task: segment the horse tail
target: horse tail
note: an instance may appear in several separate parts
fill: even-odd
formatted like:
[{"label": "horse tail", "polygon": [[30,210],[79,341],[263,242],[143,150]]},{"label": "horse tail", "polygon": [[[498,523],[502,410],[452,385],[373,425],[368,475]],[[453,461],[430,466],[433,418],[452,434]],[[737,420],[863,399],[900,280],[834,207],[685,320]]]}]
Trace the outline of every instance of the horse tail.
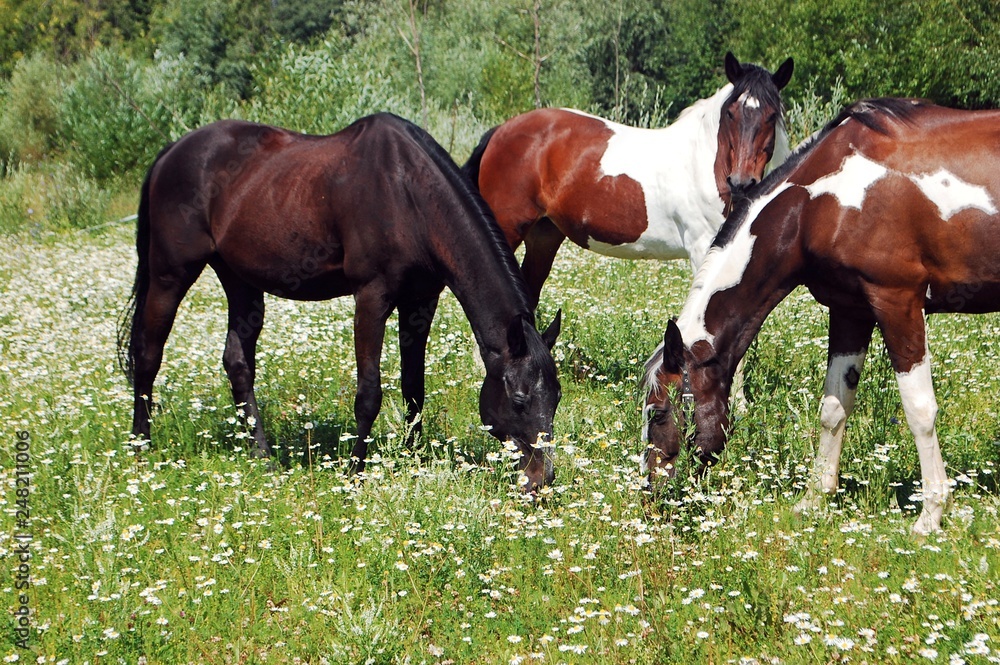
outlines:
[{"label": "horse tail", "polygon": [[483,155],[491,139],[500,126],[495,126],[484,133],[479,143],[472,153],[469,159],[461,168],[462,172],[466,175],[475,187],[478,192],[479,188],[479,179],[481,163]]},{"label": "horse tail", "polygon": [[138,259],[135,278],[132,291],[127,303],[119,318],[117,333],[117,346],[118,362],[130,385],[133,385],[137,342],[142,331],[142,317],[149,288],[150,280],[149,258],[150,234],[149,195],[151,176],[156,164],[171,147],[172,142],[159,153],[150,167],[141,186],[139,207],[137,216],[136,247]]}]

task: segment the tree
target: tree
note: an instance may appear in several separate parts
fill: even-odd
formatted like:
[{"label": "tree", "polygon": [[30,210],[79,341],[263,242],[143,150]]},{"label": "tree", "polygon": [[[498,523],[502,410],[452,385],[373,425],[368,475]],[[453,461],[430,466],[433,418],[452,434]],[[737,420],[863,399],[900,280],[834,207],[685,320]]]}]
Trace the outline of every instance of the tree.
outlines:
[{"label": "tree", "polygon": [[273,36],[269,5],[247,0],[169,0],[154,18],[152,30],[156,42],[162,51],[172,56],[182,56],[191,64],[204,87],[220,87],[232,96],[245,99],[250,96],[252,89],[252,77],[249,65],[264,53]]},{"label": "tree", "polygon": [[980,107],[1000,105],[1000,5],[993,0],[902,0],[891,4],[875,0],[742,0],[732,5],[738,27],[734,40],[737,49],[761,60],[775,62],[792,54],[796,60],[796,79],[814,86],[817,92],[828,96],[840,78],[849,98],[884,96],[919,96],[953,106]]},{"label": "tree", "polygon": [[321,36],[330,29],[339,13],[343,2],[327,0],[272,0],[274,29],[280,36],[291,41],[300,42],[307,42]]},{"label": "tree", "polygon": [[68,62],[81,58],[97,47],[126,42],[138,43],[147,34],[155,0],[90,0],[82,2],[71,0],[9,0],[9,4],[0,10],[0,75],[9,75],[19,59],[36,51],[44,52]]}]

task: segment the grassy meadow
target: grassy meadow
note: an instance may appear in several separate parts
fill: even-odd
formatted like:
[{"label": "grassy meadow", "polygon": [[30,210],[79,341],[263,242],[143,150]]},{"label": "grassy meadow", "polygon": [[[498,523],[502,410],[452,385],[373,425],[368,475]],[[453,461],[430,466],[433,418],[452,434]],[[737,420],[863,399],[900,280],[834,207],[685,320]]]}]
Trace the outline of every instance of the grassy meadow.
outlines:
[{"label": "grassy meadow", "polygon": [[[96,230],[8,235],[0,248],[0,426],[4,520],[0,548],[9,569],[1,588],[8,617],[0,641],[5,663],[635,663],[1000,662],[1000,528],[996,482],[1000,452],[996,405],[1000,316],[931,318],[930,330],[940,411],[939,433],[956,496],[941,533],[919,541],[910,535],[920,469],[885,354],[876,338],[847,435],[841,492],[824,511],[799,517],[791,509],[808,475],[818,436],[818,405],[825,365],[826,313],[804,292],[796,292],[772,315],[750,353],[747,380],[749,412],[737,423],[725,459],[700,483],[682,471],[668,495],[654,502],[641,490],[638,381],[643,363],[682,304],[690,277],[685,263],[621,262],[564,246],[543,295],[542,322],[563,308],[564,330],[555,349],[565,394],[556,419],[557,481],[536,503],[517,493],[511,455],[480,428],[476,405],[482,374],[473,356],[471,332],[453,296],[445,294],[430,337],[424,448],[419,456],[405,449],[396,342],[390,333],[383,360],[386,399],[376,426],[375,455],[363,481],[346,476],[355,385],[350,300],[302,304],[270,298],[258,354],[258,397],[269,438],[281,448],[278,471],[248,458],[246,426],[236,418],[221,361],[225,320],[222,290],[208,271],[183,303],[158,379],[153,451],[136,457],[128,445],[132,397],[115,361],[115,322],[131,287],[135,259],[131,223]],[[30,435],[30,632],[25,649],[16,642],[17,507],[15,444],[21,431]],[[128,214],[127,197],[109,210]]]},{"label": "grassy meadow", "polygon": [[886,355],[876,335],[847,434],[841,492],[816,513],[793,514],[815,456],[826,355],[826,311],[798,290],[774,312],[748,354],[746,414],[737,421],[723,462],[697,481],[684,461],[677,480],[656,500],[642,490],[639,377],[670,316],[679,314],[691,280],[687,264],[613,261],[565,244],[542,295],[541,323],[563,308],[563,331],[555,349],[564,394],[556,419],[556,482],[535,501],[518,493],[513,455],[482,429],[477,406],[483,371],[475,362],[472,333],[454,297],[445,293],[432,327],[423,445],[406,450],[397,343],[390,329],[383,357],[384,402],[365,476],[348,477],[355,379],[351,300],[299,304],[270,298],[258,351],[257,394],[267,435],[280,454],[278,467],[249,459],[247,424],[238,420],[221,362],[226,318],[222,289],[208,270],[182,304],[157,381],[152,450],[136,457],[129,444],[133,398],[116,360],[116,325],[135,276],[134,222],[139,180],[162,145],[220,117],[237,117],[314,133],[331,132],[373,111],[392,111],[420,123],[462,162],[487,128],[533,106],[571,106],[630,124],[657,126],[724,84],[723,53],[771,68],[794,55],[796,72],[784,94],[793,144],[809,135],[852,99],[903,94],[976,108],[1000,105],[1000,11],[995,0],[885,2],[870,0],[411,1],[383,0],[105,0],[87,3],[19,0],[0,6],[0,539],[0,657],[6,664],[543,664],[1000,663],[1000,413],[1000,315],[931,318],[930,335],[943,455],[956,492],[941,532],[918,540],[909,531],[919,511],[919,465]]}]

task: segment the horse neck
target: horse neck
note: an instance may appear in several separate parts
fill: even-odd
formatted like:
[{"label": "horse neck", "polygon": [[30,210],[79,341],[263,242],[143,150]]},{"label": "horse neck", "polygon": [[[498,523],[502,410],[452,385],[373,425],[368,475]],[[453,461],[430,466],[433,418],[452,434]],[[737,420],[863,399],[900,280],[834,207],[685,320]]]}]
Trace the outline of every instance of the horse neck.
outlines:
[{"label": "horse neck", "polygon": [[703,201],[703,210],[717,210],[718,220],[715,225],[721,223],[723,203],[719,195],[715,172],[715,163],[718,150],[718,135],[721,121],[722,105],[732,90],[732,84],[727,84],[710,97],[699,100],[684,110],[672,124],[658,131],[670,144],[668,153],[672,163],[684,166],[672,173],[674,186],[687,198],[694,191]]},{"label": "horse neck", "polygon": [[452,226],[444,230],[454,236],[461,233],[464,243],[458,248],[455,243],[431,243],[436,261],[445,271],[444,283],[452,290],[466,314],[485,361],[507,349],[507,332],[512,320],[520,314],[533,322],[523,281],[512,254],[508,257],[502,255],[507,246],[497,245],[485,227],[486,220],[470,222],[470,229],[459,229]]},{"label": "horse neck", "polygon": [[[713,246],[695,277],[691,291],[677,322],[686,347],[691,349],[699,365],[720,365],[728,389],[737,366],[770,313],[798,284],[802,258],[794,244],[787,240],[793,235],[776,228],[768,228],[770,238],[784,238],[782,243],[770,242],[750,233],[758,213],[788,186],[782,185],[752,204],[751,212],[725,246]],[[767,225],[799,223],[790,215],[767,220]],[[710,310],[726,314],[710,316]]]}]

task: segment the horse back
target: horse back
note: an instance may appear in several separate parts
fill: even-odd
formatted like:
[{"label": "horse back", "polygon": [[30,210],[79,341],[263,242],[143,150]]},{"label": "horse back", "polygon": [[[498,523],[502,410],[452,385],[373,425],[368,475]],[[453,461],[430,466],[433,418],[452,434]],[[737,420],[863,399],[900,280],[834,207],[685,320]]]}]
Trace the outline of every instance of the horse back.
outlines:
[{"label": "horse back", "polygon": [[[442,211],[459,204],[447,171],[422,143],[420,130],[395,115],[380,114],[364,118],[333,135],[311,136],[269,126],[237,121],[221,121],[187,134],[156,163],[151,174],[151,223],[172,263],[201,261],[222,262],[246,281],[266,291],[300,299],[322,299],[350,293],[356,286],[379,278],[395,285],[404,283],[408,274],[431,267],[429,235]],[[451,161],[455,181],[465,182]]]},{"label": "horse back", "polygon": [[874,100],[856,105],[807,156],[790,180],[804,189],[808,214],[803,214],[807,252],[827,263],[848,267],[863,282],[882,285],[924,284],[927,311],[995,311],[1000,305],[1000,233],[1000,181],[993,166],[1000,161],[1000,112],[947,109],[915,100]]},{"label": "horse back", "polygon": [[541,217],[549,217],[575,242],[586,247],[587,237],[585,231],[572,223],[593,215],[587,202],[591,195],[605,194],[594,190],[602,178],[601,161],[615,132],[607,121],[579,112],[563,109],[541,109],[524,113],[497,127],[482,157],[479,172],[479,188],[512,245],[523,236],[524,229]]}]

